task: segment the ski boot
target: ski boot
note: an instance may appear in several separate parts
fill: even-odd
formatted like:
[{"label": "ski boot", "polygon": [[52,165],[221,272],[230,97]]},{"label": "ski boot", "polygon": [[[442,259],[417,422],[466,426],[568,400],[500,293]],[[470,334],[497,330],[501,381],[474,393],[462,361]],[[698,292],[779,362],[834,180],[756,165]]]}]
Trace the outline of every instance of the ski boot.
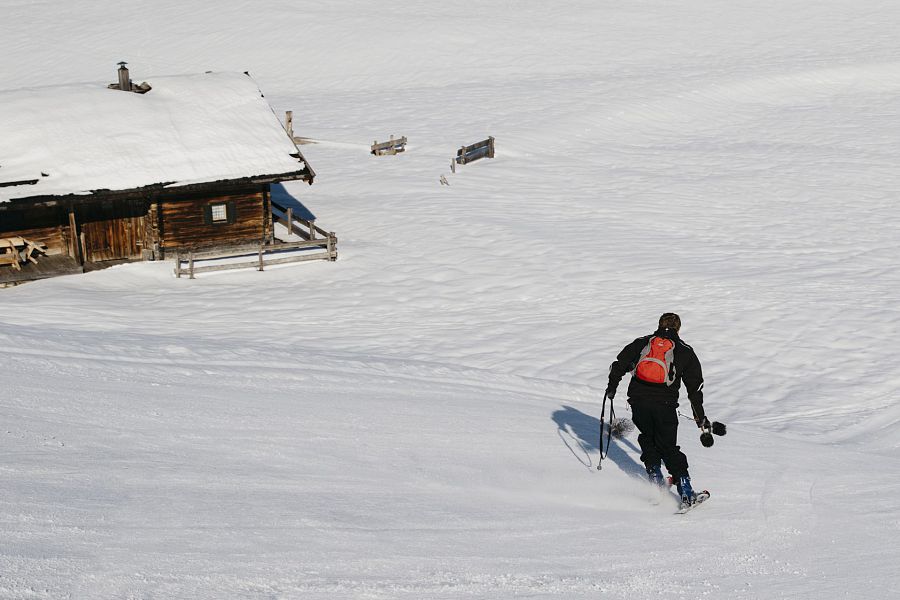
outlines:
[{"label": "ski boot", "polygon": [[660,465],[650,465],[646,465],[646,470],[649,480],[654,491],[650,499],[650,503],[654,505],[660,504],[665,491],[667,488],[666,481],[662,473]]},{"label": "ski boot", "polygon": [[665,487],[665,480],[662,473],[660,465],[647,465],[646,470],[650,483],[657,487]]},{"label": "ski boot", "polygon": [[690,476],[686,474],[680,477],[676,483],[678,492],[681,497],[681,509],[686,509],[693,505],[696,501],[697,497],[692,488],[691,483]]}]

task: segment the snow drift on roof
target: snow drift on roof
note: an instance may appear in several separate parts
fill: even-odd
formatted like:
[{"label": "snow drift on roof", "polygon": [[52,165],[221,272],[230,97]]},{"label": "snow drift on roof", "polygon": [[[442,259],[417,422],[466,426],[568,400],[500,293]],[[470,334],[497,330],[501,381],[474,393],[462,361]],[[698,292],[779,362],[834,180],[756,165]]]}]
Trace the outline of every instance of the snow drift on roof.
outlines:
[{"label": "snow drift on roof", "polygon": [[180,185],[296,172],[306,168],[305,162],[290,155],[298,152],[252,79],[248,75],[232,73],[209,73],[200,75],[151,78],[152,92],[142,95],[107,89],[105,83],[56,86],[0,92],[0,201],[42,195],[86,194],[98,189],[125,190],[161,183]]}]

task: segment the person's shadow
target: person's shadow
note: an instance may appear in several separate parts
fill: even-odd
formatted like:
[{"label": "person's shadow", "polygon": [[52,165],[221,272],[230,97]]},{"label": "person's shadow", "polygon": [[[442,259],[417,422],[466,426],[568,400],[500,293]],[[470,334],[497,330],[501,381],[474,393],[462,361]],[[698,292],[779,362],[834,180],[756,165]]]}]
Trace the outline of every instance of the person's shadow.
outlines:
[{"label": "person's shadow", "polygon": [[[559,437],[572,453],[585,467],[590,468],[594,466],[593,457],[596,456],[599,461],[600,431],[600,420],[568,405],[552,414],[553,421],[557,424]],[[632,476],[642,480],[646,479],[645,467],[635,461],[625,448],[640,455],[640,451],[634,444],[624,437],[620,436],[614,436],[609,446],[609,452],[606,458],[615,464],[623,471]],[[609,426],[607,422],[604,426],[608,429],[604,432],[604,443]]]}]

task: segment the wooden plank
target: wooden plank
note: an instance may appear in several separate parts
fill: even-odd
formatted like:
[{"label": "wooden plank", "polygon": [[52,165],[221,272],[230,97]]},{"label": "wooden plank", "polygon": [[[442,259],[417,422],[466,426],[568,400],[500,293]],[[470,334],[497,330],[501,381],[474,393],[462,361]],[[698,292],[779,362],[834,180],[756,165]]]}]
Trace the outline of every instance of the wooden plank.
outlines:
[{"label": "wooden plank", "polygon": [[297,249],[304,248],[325,247],[328,242],[324,239],[321,240],[286,242],[280,244],[274,245],[269,248],[269,251],[275,251]]},{"label": "wooden plank", "polygon": [[231,263],[216,265],[199,266],[194,268],[194,273],[201,274],[201,273],[240,269],[250,269],[258,267],[258,263],[257,259],[252,261],[239,263]]},{"label": "wooden plank", "polygon": [[80,239],[78,233],[73,205],[70,204],[68,212],[69,230],[70,234],[69,238],[71,241],[72,246],[70,255],[80,264],[84,263],[81,250],[79,246],[80,244]]},{"label": "wooden plank", "polygon": [[266,259],[266,264],[270,266],[273,265],[294,263],[295,262],[303,262],[317,260],[328,260],[329,256],[325,253],[312,253],[308,254],[304,254],[291,257],[286,257],[270,259]]},{"label": "wooden plank", "polygon": [[24,185],[35,185],[38,183],[38,179],[34,179],[32,180],[28,180],[10,181],[4,182],[0,181],[0,187],[10,187]]},{"label": "wooden plank", "polygon": [[[211,260],[227,258],[244,255],[252,255],[258,252],[260,243],[230,247],[220,247],[213,249],[200,250],[196,249],[193,251],[196,260]],[[287,242],[281,242],[263,246],[266,252],[304,248],[324,247],[328,244],[325,238],[312,241],[307,240]],[[183,252],[187,249],[181,249]]]}]

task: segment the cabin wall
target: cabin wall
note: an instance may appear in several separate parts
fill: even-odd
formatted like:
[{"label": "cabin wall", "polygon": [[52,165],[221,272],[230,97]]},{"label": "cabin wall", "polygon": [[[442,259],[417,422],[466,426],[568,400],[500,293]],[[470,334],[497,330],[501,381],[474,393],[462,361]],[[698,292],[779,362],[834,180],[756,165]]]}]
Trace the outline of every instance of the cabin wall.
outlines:
[{"label": "cabin wall", "polygon": [[[265,190],[261,185],[242,192],[224,195],[176,196],[160,199],[156,208],[159,246],[165,251],[179,248],[224,245],[258,242],[266,238],[269,227],[267,223]],[[212,207],[218,207],[216,214],[211,214]]]},{"label": "cabin wall", "polygon": [[83,250],[85,262],[99,262],[113,260],[142,260],[145,241],[145,226],[149,203],[146,199],[119,199],[80,204],[75,207],[75,217],[79,235],[83,236]]},{"label": "cabin wall", "polygon": [[166,258],[166,250],[190,247],[225,246],[272,241],[273,231],[268,185],[247,185],[227,193],[179,193],[174,190],[115,198],[86,198],[74,200],[62,199],[39,205],[29,204],[0,206],[0,237],[20,236],[47,245],[47,255],[59,254],[71,256],[81,262],[100,262],[116,260],[152,260]]}]

